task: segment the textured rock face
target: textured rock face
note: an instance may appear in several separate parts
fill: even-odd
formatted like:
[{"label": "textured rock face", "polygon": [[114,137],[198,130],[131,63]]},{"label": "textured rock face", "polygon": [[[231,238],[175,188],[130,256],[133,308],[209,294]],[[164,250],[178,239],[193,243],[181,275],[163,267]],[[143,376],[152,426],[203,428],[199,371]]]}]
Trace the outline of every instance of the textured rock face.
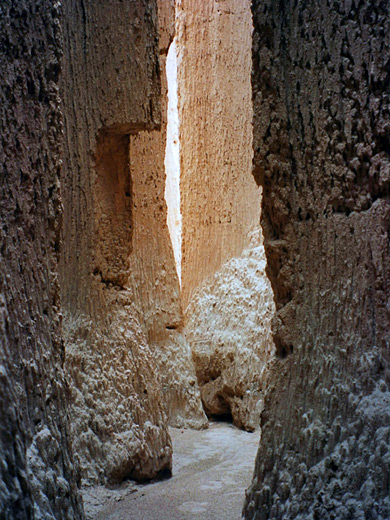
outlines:
[{"label": "textured rock face", "polygon": [[[190,413],[194,422],[205,422],[191,359],[178,331],[182,318],[177,277],[167,229],[164,196],[165,121],[160,118],[160,85],[167,49],[173,36],[174,22],[173,2],[161,2],[159,14],[160,26],[160,50],[157,44],[158,27],[155,3],[140,0],[136,2],[69,2],[65,7],[64,47],[65,53],[62,89],[64,99],[66,148],[63,178],[64,207],[63,252],[61,262],[61,282],[67,355],[66,362],[73,397],[72,434],[75,457],[80,466],[84,483],[117,482],[127,477],[146,479],[171,468],[171,445],[167,427],[167,412],[172,423],[183,423]],[[171,355],[183,353],[186,368],[180,375],[180,363],[171,361]],[[165,83],[161,93],[167,94]],[[158,359],[164,368],[159,369]]]},{"label": "textured rock face", "polygon": [[215,416],[231,415],[236,426],[251,431],[259,427],[259,418],[263,403],[262,399],[267,370],[267,363],[273,358],[274,347],[271,335],[271,320],[274,310],[274,305],[270,283],[265,273],[265,257],[260,228],[252,233],[250,247],[239,257],[229,260],[200,286],[191,300],[186,312],[186,335],[191,347],[204,406],[207,413]]},{"label": "textured rock face", "polygon": [[183,306],[187,305],[193,291],[206,277],[212,274],[229,258],[240,255],[246,245],[247,235],[251,228],[259,222],[260,194],[250,174],[252,157],[252,118],[250,76],[251,66],[251,18],[250,1],[182,0],[178,2],[177,39],[179,54],[179,66],[178,77],[181,163],[181,198],[183,232],[182,241],[182,290]]},{"label": "textured rock face", "polygon": [[[189,346],[182,332],[183,326],[183,318],[180,299],[180,289],[167,223],[167,210],[164,198],[165,180],[164,166],[165,146],[165,117],[163,115],[163,131],[142,132],[131,138],[130,157],[134,157],[131,163],[132,193],[132,210],[134,231],[132,237],[132,252],[129,257],[130,267],[129,285],[139,322],[142,326],[153,355],[154,370],[162,385],[162,399],[171,425],[179,427],[184,426],[203,427],[208,423],[202,408],[199,391]],[[162,103],[163,113],[166,114],[166,105]],[[160,57],[163,66],[165,60]]]},{"label": "textured rock face", "polygon": [[278,356],[270,373],[262,420],[262,438],[256,464],[254,481],[247,497],[245,512],[247,519],[295,518],[308,519],[389,518],[390,399],[389,342],[390,218],[389,102],[390,8],[387,2],[276,2],[254,1],[254,140],[256,175],[264,188],[262,219],[269,270],[277,307],[273,328]]},{"label": "textured rock face", "polygon": [[145,330],[137,315],[138,308],[131,288],[128,284],[132,238],[136,232],[133,210],[134,200],[131,173],[131,133],[156,127],[160,122],[160,87],[157,39],[158,33],[156,5],[152,2],[82,2],[75,0],[64,5],[64,67],[61,87],[64,102],[66,143],[62,178],[64,207],[63,248],[61,263],[61,283],[66,341],[66,362],[72,394],[72,437],[76,460],[80,465],[84,482],[115,482],[129,476],[140,479],[149,478],[171,466],[171,445],[166,423],[166,416],[161,400],[161,386],[150,369],[154,363]]},{"label": "textured rock face", "polygon": [[0,168],[0,440],[0,518],[5,519],[70,519],[82,517],[82,507],[77,493],[67,429],[66,393],[63,370],[64,351],[59,310],[59,288],[57,278],[57,256],[61,218],[59,179],[62,123],[58,95],[58,76],[60,71],[61,45],[58,7],[51,2],[3,1],[0,7],[0,74],[2,81],[0,96]]}]

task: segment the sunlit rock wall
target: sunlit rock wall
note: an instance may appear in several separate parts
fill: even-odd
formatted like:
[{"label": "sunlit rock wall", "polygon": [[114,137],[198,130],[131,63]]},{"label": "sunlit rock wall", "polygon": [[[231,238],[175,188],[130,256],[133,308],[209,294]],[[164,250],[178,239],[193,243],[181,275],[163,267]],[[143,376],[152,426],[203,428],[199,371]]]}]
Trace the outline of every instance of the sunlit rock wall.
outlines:
[{"label": "sunlit rock wall", "polygon": [[276,299],[277,311],[273,325],[278,357],[270,374],[262,421],[262,439],[256,463],[254,480],[248,494],[245,510],[247,519],[309,519],[390,518],[390,369],[390,306],[390,156],[389,66],[390,52],[390,6],[388,2],[366,1],[277,2],[256,0],[253,5],[255,34],[253,42],[254,138],[256,177],[264,188],[262,221],[270,276]]},{"label": "sunlit rock wall", "polygon": [[133,300],[137,308],[139,321],[142,325],[154,357],[153,373],[160,379],[162,387],[162,401],[167,413],[170,425],[179,427],[188,426],[199,428],[207,426],[207,420],[202,407],[189,345],[182,333],[183,319],[180,296],[180,288],[170,236],[167,223],[167,207],[164,196],[166,181],[165,166],[167,115],[167,80],[165,72],[168,49],[173,39],[174,33],[175,13],[173,1],[161,0],[158,4],[160,34],[159,47],[162,89],[161,104],[161,130],[143,131],[130,138],[130,161],[132,220],[133,229],[129,265],[129,287],[133,292]]},{"label": "sunlit rock wall", "polygon": [[129,278],[133,239],[138,232],[135,228],[133,184],[131,173],[132,155],[130,134],[158,128],[160,124],[160,74],[158,56],[158,22],[155,2],[144,0],[125,2],[114,0],[103,2],[73,0],[64,3],[64,55],[61,88],[65,119],[65,147],[62,179],[64,211],[63,242],[61,261],[61,287],[66,345],[66,364],[72,401],[72,427],[71,434],[76,462],[80,465],[83,483],[117,482],[127,477],[142,479],[149,478],[171,467],[171,445],[167,427],[167,419],[161,396],[161,386],[153,368],[155,363]]},{"label": "sunlit rock wall", "polygon": [[62,124],[58,91],[61,51],[60,14],[57,4],[48,1],[36,2],[3,0],[0,6],[0,75],[1,79],[0,100],[0,378],[0,519],[67,519],[82,518],[82,510],[76,489],[77,477],[74,473],[70,448],[66,405],[67,395],[63,371],[64,349],[62,340],[57,273],[57,256],[62,215],[59,182]]},{"label": "sunlit rock wall", "polygon": [[251,228],[259,223],[260,193],[251,175],[252,147],[252,114],[250,76],[251,66],[251,16],[249,0],[240,1],[232,0],[221,1],[213,0],[180,0],[178,4],[177,37],[179,57],[178,83],[179,95],[181,190],[182,224],[183,228],[182,245],[182,279],[183,305],[186,306],[194,289],[208,276],[212,274],[229,258],[239,255],[247,244],[247,235]]},{"label": "sunlit rock wall", "polygon": [[261,232],[259,228],[251,233],[250,243],[240,256],[229,260],[211,276],[207,278],[195,292],[187,309],[186,318],[186,335],[191,347],[196,368],[196,374],[201,390],[201,395],[205,410],[211,416],[232,416],[233,422],[237,427],[252,431],[259,427],[259,419],[263,404],[264,386],[269,363],[273,356],[275,350],[271,334],[271,320],[274,310],[273,296],[269,281],[265,273],[266,262]]}]

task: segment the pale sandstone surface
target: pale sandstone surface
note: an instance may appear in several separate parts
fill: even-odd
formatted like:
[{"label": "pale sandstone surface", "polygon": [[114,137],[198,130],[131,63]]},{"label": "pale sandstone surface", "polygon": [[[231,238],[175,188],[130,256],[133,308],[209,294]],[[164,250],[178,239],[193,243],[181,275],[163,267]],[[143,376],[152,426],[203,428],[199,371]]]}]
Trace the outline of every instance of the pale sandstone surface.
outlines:
[{"label": "pale sandstone surface", "polygon": [[[127,283],[132,293],[132,299],[135,303],[136,315],[144,331],[153,354],[153,372],[162,383],[162,400],[172,426],[184,426],[203,427],[207,425],[207,419],[203,411],[190,348],[182,332],[183,326],[183,316],[180,297],[180,288],[167,223],[167,210],[164,197],[165,183],[164,161],[165,151],[165,132],[161,131],[143,132],[131,137],[130,152],[130,167],[132,182],[132,210],[134,230],[132,236],[132,252],[129,258],[129,278]],[[165,59],[160,58],[164,67]],[[161,107],[166,110],[165,102]],[[165,117],[163,121],[165,128]]]},{"label": "pale sandstone surface", "polygon": [[128,300],[128,295],[119,293],[106,300],[110,310],[110,318],[104,321],[100,328],[83,318],[78,321],[67,320],[66,338],[68,360],[66,365],[72,386],[71,432],[75,459],[81,471],[82,484],[87,485],[95,483],[117,483],[127,477],[143,480],[155,476],[157,472],[170,468],[171,443],[165,427],[167,423],[161,399],[161,387],[153,371],[153,359],[143,330],[136,319],[130,317],[136,314],[136,307]]},{"label": "pale sandstone surface", "polygon": [[128,283],[135,306],[136,315],[143,329],[153,354],[153,372],[162,384],[162,400],[168,415],[169,423],[173,426],[186,426],[203,427],[208,423],[203,411],[190,348],[182,332],[183,326],[183,316],[180,298],[180,288],[166,220],[167,212],[164,196],[165,182],[164,165],[165,143],[161,136],[162,132],[154,131],[149,133],[143,132],[131,138],[130,157],[134,157],[131,164],[133,216],[132,253],[129,257],[130,271]]},{"label": "pale sandstone surface", "polygon": [[63,371],[64,349],[61,334],[57,272],[57,256],[62,215],[59,182],[62,122],[58,92],[61,54],[60,13],[58,5],[48,1],[34,2],[4,0],[0,7],[0,75],[1,79],[0,102],[0,372],[0,519],[73,519],[82,517],[81,500],[77,493],[67,422],[67,392]]},{"label": "pale sandstone surface", "polygon": [[256,462],[255,476],[246,501],[245,512],[247,519],[390,519],[390,416],[389,412],[390,250],[389,66],[390,48],[390,6],[387,1],[279,3],[266,0],[254,2],[253,76],[255,173],[264,190],[262,220],[269,271],[277,308],[273,329],[278,357],[271,371],[261,420],[262,438]]},{"label": "pale sandstone surface", "polygon": [[251,175],[252,149],[252,116],[250,79],[251,63],[251,14],[249,1],[179,0],[177,7],[177,40],[179,57],[178,84],[180,130],[181,203],[183,232],[182,241],[182,290],[183,306],[187,305],[194,290],[206,277],[212,274],[229,258],[239,255],[247,244],[247,235],[250,229],[259,222],[260,206],[260,193]]},{"label": "pale sandstone surface", "polygon": [[271,319],[274,312],[273,296],[269,281],[265,273],[266,263],[260,228],[251,233],[250,246],[244,250],[241,256],[231,259],[204,281],[194,294],[186,311],[186,335],[191,347],[204,408],[209,415],[231,415],[236,426],[251,431],[259,427],[259,418],[263,403],[264,384],[266,380],[267,364],[273,357],[275,350],[271,333]]},{"label": "pale sandstone surface", "polygon": [[[140,479],[153,477],[160,471],[171,470],[171,446],[161,385],[155,371],[155,360],[133,288],[129,282],[131,258],[138,225],[135,213],[132,172],[132,134],[145,130],[157,129],[161,123],[160,110],[160,80],[157,12],[155,2],[140,0],[129,2],[114,0],[103,2],[73,0],[64,4],[64,55],[61,88],[65,120],[65,143],[62,182],[64,209],[63,243],[61,259],[61,291],[66,342],[66,363],[72,399],[71,436],[83,483],[103,482],[117,482],[128,476]],[[166,16],[173,16],[172,3],[166,3]],[[166,261],[169,270],[170,253],[165,249]],[[160,210],[155,218],[164,218]],[[157,257],[158,251],[149,251]]]},{"label": "pale sandstone surface", "polygon": [[101,487],[94,487],[84,490],[84,496],[86,515],[89,520],[169,520],[240,520],[245,488],[250,484],[254,458],[259,440],[259,434],[245,432],[225,423],[211,423],[209,429],[200,432],[192,430],[170,429],[174,449],[173,460],[173,477],[167,480],[144,485],[129,482],[114,490]]}]

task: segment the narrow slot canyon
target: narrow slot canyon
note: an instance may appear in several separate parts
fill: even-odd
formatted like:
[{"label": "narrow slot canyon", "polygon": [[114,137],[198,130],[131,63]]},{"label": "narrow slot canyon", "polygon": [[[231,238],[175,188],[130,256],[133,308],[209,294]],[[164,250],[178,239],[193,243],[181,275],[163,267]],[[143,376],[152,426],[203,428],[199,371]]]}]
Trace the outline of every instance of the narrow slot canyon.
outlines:
[{"label": "narrow slot canyon", "polygon": [[[172,465],[167,474],[163,471],[151,473],[152,484],[142,483],[142,475],[133,472],[108,483],[117,487],[110,490],[103,485],[83,488],[85,513],[89,519],[128,518],[137,519],[240,518],[245,492],[249,485],[259,438],[259,423],[263,402],[266,368],[274,353],[270,324],[274,306],[271,287],[265,272],[266,263],[260,224],[261,191],[252,175],[252,111],[250,82],[252,17],[249,2],[231,3],[228,10],[211,0],[201,6],[176,3],[174,15],[174,30],[168,47],[160,48],[160,65],[162,73],[162,124],[159,130],[138,132],[129,138],[127,184],[114,161],[121,156],[115,151],[108,162],[118,173],[115,186],[101,191],[97,213],[99,235],[128,245],[126,280],[122,287],[132,300],[138,321],[145,334],[162,392],[162,405],[167,415],[172,447]],[[99,248],[106,252],[107,264],[117,264],[121,256],[107,239]],[[121,213],[127,215],[129,241],[122,239],[115,229],[120,231]],[[104,202],[107,192],[115,198],[115,220]],[[101,221],[101,214],[113,226],[108,234]],[[108,277],[95,267],[106,286]],[[125,211],[121,200],[131,202]],[[222,36],[227,44],[221,46]]]},{"label": "narrow slot canyon", "polygon": [[0,8],[0,331],[0,520],[390,520],[390,103],[390,4],[381,0],[200,0],[67,0],[4,0]]}]

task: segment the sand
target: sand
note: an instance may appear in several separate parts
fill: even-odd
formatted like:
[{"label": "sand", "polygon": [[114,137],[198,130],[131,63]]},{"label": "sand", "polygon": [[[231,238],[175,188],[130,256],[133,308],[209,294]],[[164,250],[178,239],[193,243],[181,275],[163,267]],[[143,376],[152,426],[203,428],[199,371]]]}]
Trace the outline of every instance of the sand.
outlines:
[{"label": "sand", "polygon": [[174,448],[173,475],[170,479],[142,485],[129,481],[113,491],[102,487],[87,488],[84,493],[85,507],[88,519],[99,520],[239,520],[246,489],[250,484],[259,440],[259,432],[252,433],[244,432],[227,423],[211,423],[209,429],[201,431],[178,429],[170,429]]}]

